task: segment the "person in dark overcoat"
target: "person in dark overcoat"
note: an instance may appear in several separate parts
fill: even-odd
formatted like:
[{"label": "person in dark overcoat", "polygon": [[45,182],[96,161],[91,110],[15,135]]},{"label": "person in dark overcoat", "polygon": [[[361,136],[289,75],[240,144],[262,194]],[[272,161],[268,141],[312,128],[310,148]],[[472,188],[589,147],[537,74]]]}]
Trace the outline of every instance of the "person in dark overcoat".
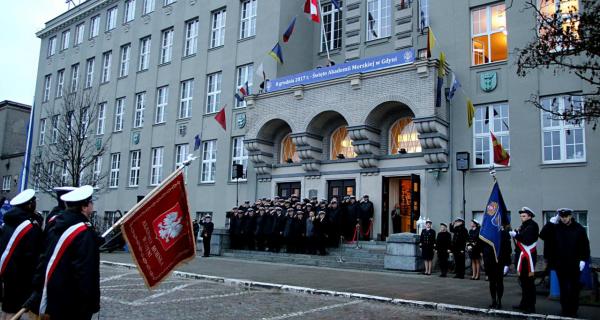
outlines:
[{"label": "person in dark overcoat", "polygon": [[479,245],[482,251],[483,259],[485,267],[485,271],[489,282],[489,288],[492,302],[488,307],[492,309],[502,309],[502,301],[504,289],[503,280],[504,276],[508,273],[511,262],[511,257],[512,249],[510,237],[508,231],[509,225],[503,227],[501,234],[501,239],[498,257],[490,244],[480,239]]},{"label": "person in dark overcoat", "polygon": [[471,222],[471,227],[468,232],[467,251],[471,260],[472,274],[471,280],[480,280],[481,255],[481,250],[479,237],[480,229],[480,225],[477,220],[473,219]]},{"label": "person in dark overcoat", "polygon": [[401,217],[400,206],[397,202],[391,212],[391,216],[393,233],[400,233],[401,231]]},{"label": "person in dark overcoat", "polygon": [[450,232],[453,233],[452,244],[452,253],[454,257],[455,265],[455,274],[454,278],[464,279],[465,267],[465,250],[466,244],[468,237],[468,233],[464,225],[464,220],[461,218],[457,218],[454,223],[450,225]]},{"label": "person in dark overcoat", "polygon": [[253,208],[248,208],[247,211],[246,223],[243,225],[245,226],[244,230],[245,242],[248,250],[255,250],[256,246],[255,239],[255,234],[257,222],[257,217],[255,216],[255,212]]},{"label": "person in dark overcoat", "polygon": [[432,268],[432,264],[436,239],[436,232],[432,228],[432,221],[427,219],[426,223],[426,227],[421,232],[419,245],[421,249],[421,255],[424,262],[425,268],[424,275],[431,275]]},{"label": "person in dark overcoat", "polygon": [[304,212],[300,210],[296,212],[296,215],[292,223],[292,236],[296,253],[304,253],[305,247],[305,242],[306,222],[304,216]]},{"label": "person in dark overcoat", "polygon": [[315,220],[314,225],[316,237],[317,248],[319,252],[319,255],[327,255],[327,252],[325,248],[325,245],[327,241],[330,224],[329,225],[329,220],[326,216],[326,212],[322,210],[323,211],[319,211],[319,217]]},{"label": "person in dark overcoat", "polygon": [[359,217],[361,228],[361,234],[364,240],[370,240],[372,237],[373,230],[371,230],[374,216],[374,207],[373,203],[369,200],[369,196],[365,194],[360,202],[359,207]]},{"label": "person in dark overcoat", "polygon": [[537,261],[537,241],[539,233],[539,226],[533,219],[536,215],[529,207],[522,207],[519,211],[520,218],[522,222],[521,226],[515,230],[509,232],[510,236],[515,239],[517,246],[521,250],[517,262],[517,270],[522,291],[522,297],[519,304],[512,307],[523,312],[531,313],[535,313],[536,295],[536,290],[534,281],[535,277],[535,265]]},{"label": "person in dark overcoat", "polygon": [[285,241],[286,245],[286,253],[295,253],[296,249],[294,245],[294,235],[293,231],[294,217],[294,212],[293,208],[288,208],[287,211],[287,215],[285,219],[285,222],[283,230],[283,237]]},{"label": "person in dark overcoat", "polygon": [[264,208],[260,207],[258,211],[258,214],[256,218],[256,227],[254,233],[256,241],[257,249],[259,251],[264,251],[265,247],[266,233],[266,226],[268,218]]},{"label": "person in dark overcoat", "polygon": [[[346,223],[346,238],[349,242],[355,237],[355,233],[357,226],[360,226],[359,211],[359,204],[356,200],[356,196],[350,196],[346,206],[346,215],[345,219]],[[357,235],[356,240],[360,240]]]},{"label": "person in dark overcoat", "polygon": [[448,270],[448,259],[451,252],[451,234],[447,230],[447,225],[444,223],[440,223],[440,231],[437,235],[435,247],[437,252],[440,269],[440,277],[446,277]]},{"label": "person in dark overcoat", "polygon": [[203,257],[209,257],[210,255],[210,249],[212,234],[214,230],[214,225],[212,221],[212,217],[209,214],[205,215],[203,221],[200,222],[200,224],[203,228],[201,235],[202,236],[203,246]]},{"label": "person in dark overcoat", "polygon": [[329,205],[326,210],[326,215],[328,218],[330,225],[330,230],[329,245],[333,247],[338,247],[340,242],[340,237],[342,233],[342,210],[339,205],[337,198],[334,197],[331,201]]}]

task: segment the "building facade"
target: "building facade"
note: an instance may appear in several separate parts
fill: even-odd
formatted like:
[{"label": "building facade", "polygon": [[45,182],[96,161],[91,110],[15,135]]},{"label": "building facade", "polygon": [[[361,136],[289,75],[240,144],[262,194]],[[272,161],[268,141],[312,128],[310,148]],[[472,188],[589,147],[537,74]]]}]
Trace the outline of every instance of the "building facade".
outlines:
[{"label": "building facade", "polygon": [[27,126],[31,110],[31,106],[11,101],[5,100],[0,103],[0,131],[1,135],[0,140],[0,177],[2,177],[2,187],[0,191],[0,198],[12,199],[18,192],[18,182],[21,172],[26,147],[27,131]]},{"label": "building facade", "polygon": [[[96,209],[101,216],[117,210],[125,211],[175,169],[191,152],[200,157],[186,170],[190,207],[197,213],[213,213],[215,225],[225,226],[225,213],[239,201],[275,196],[326,197],[368,194],[375,205],[374,234],[383,240],[392,232],[390,212],[396,205],[402,212],[402,232],[415,232],[419,217],[444,223],[458,216],[481,218],[493,183],[488,171],[493,158],[489,131],[493,131],[512,156],[509,166],[495,168],[503,193],[515,221],[517,208],[527,205],[539,213],[536,219],[541,223],[558,207],[572,207],[594,242],[593,227],[598,223],[593,201],[600,193],[592,187],[600,181],[598,133],[585,124],[578,126],[550,120],[527,101],[533,93],[552,103],[574,103],[568,95],[590,90],[570,75],[553,76],[552,71],[541,71],[518,79],[512,51],[530,40],[536,17],[499,1],[455,1],[343,0],[339,9],[330,1],[321,1],[321,25],[303,18],[303,1],[249,0],[222,0],[205,2],[194,0],[89,0],[48,22],[37,35],[42,40],[36,93],[35,138],[40,137],[54,110],[70,92],[97,90],[97,102],[105,109],[89,122],[96,126],[96,139],[111,135],[110,146],[95,170],[106,172]],[[451,72],[461,81],[462,88],[450,102],[442,96],[450,85]],[[447,55],[442,90],[438,90],[439,61],[435,59],[441,50]],[[472,99],[476,109],[473,127],[466,126],[466,98]],[[469,171],[457,171],[456,153],[469,152]],[[278,63],[266,54],[277,43],[281,44],[283,63]],[[244,177],[237,182],[232,176],[234,163],[244,165]],[[282,35],[296,16],[296,25],[289,41],[283,42]],[[213,117],[224,107],[226,116],[225,131]],[[240,87],[251,89],[244,102],[235,99]],[[428,58],[428,34],[435,33],[435,46],[430,43],[433,57]],[[51,200],[44,197],[41,207],[51,207]],[[34,152],[45,148],[34,140]],[[600,248],[593,247],[593,256],[600,256]]]}]

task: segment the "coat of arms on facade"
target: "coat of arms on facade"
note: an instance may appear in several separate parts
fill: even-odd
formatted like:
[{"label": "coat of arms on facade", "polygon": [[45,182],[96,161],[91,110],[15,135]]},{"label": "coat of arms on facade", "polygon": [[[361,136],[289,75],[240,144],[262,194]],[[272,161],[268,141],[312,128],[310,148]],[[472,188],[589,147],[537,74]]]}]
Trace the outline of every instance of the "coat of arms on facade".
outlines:
[{"label": "coat of arms on facade", "polygon": [[185,124],[181,124],[178,129],[179,133],[179,134],[181,137],[185,137],[187,133],[187,125]]},{"label": "coat of arms on facade", "polygon": [[480,74],[480,88],[485,92],[490,92],[494,90],[497,86],[497,72],[495,71],[491,71],[489,72],[485,72]]},{"label": "coat of arms on facade", "polygon": [[132,136],[132,143],[135,145],[139,144],[140,140],[141,137],[140,132],[134,132]]},{"label": "coat of arms on facade", "polygon": [[236,124],[238,129],[241,129],[245,127],[246,123],[246,114],[244,113],[238,113],[236,116]]},{"label": "coat of arms on facade", "polygon": [[163,248],[166,250],[172,246],[176,241],[182,233],[183,229],[183,223],[182,219],[183,215],[179,204],[176,205],[159,216],[154,220],[153,225],[155,233]]}]

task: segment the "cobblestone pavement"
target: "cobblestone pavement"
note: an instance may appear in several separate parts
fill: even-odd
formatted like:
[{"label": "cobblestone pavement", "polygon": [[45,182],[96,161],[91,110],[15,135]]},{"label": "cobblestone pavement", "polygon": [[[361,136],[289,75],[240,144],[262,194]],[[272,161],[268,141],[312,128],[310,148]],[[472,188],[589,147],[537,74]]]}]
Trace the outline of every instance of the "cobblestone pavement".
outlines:
[{"label": "cobblestone pavement", "polygon": [[[390,304],[339,297],[334,297],[292,293],[262,289],[252,289],[237,287],[215,282],[182,278],[171,276],[152,292],[147,289],[137,271],[118,267],[101,266],[101,312],[92,319],[234,319],[238,320],[245,319],[343,319],[347,320],[360,319],[461,319],[468,316],[455,313],[442,313],[438,311],[409,308]],[[468,315],[469,319],[484,319],[481,317]]]}]

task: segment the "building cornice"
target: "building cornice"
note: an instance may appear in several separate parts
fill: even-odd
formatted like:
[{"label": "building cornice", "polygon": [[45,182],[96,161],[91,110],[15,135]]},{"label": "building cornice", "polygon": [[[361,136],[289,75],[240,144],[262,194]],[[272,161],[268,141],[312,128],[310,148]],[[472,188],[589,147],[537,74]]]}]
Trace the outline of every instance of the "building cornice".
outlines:
[{"label": "building cornice", "polygon": [[31,110],[31,106],[24,104],[8,100],[5,100],[0,102],[0,109],[9,108],[18,109],[16,110],[22,111],[26,111],[28,114]]},{"label": "building cornice", "polygon": [[118,2],[120,0],[87,0],[62,14],[46,22],[45,27],[36,33],[37,37],[42,39],[66,27],[83,20],[88,17],[109,6],[114,3]]}]

